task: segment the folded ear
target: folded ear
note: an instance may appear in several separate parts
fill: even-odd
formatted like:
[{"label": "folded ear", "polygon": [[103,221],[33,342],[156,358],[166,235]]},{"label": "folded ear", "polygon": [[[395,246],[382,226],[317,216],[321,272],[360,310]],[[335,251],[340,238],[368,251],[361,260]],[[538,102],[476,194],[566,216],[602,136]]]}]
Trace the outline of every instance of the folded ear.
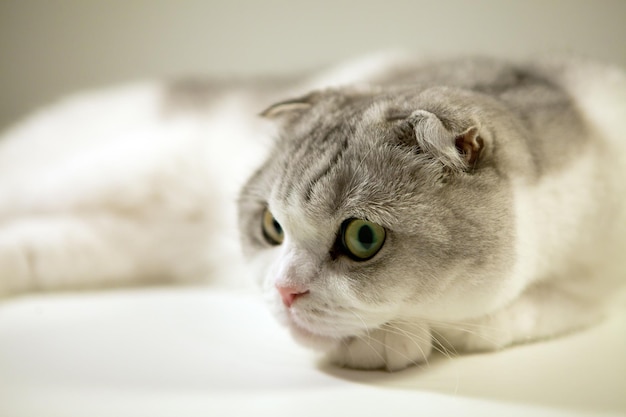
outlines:
[{"label": "folded ear", "polygon": [[260,116],[270,119],[280,119],[286,117],[291,117],[296,116],[309,109],[313,106],[313,102],[314,94],[308,94],[308,95],[281,101],[270,106],[260,113]]},{"label": "folded ear", "polygon": [[475,122],[458,133],[450,131],[436,115],[424,110],[417,110],[408,117],[407,121],[412,126],[417,144],[424,152],[429,154],[446,166],[459,171],[466,171],[476,166],[485,144],[483,139],[480,135],[478,126]]}]

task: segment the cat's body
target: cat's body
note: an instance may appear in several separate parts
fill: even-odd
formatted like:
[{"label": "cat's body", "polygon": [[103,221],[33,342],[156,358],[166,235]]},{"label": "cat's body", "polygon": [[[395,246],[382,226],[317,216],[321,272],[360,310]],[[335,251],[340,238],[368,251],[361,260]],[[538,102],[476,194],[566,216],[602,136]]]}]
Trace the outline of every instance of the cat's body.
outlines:
[{"label": "cat's body", "polygon": [[83,289],[158,282],[209,281],[235,287],[247,284],[239,248],[236,207],[237,194],[246,179],[261,162],[274,136],[273,124],[258,117],[259,110],[286,94],[303,93],[311,88],[340,84],[376,73],[387,65],[388,57],[375,56],[306,77],[249,81],[185,79],[172,82],[150,82],[79,94],[38,112],[0,135],[0,296],[40,290]]},{"label": "cat's body", "polygon": [[[44,115],[8,133],[0,146],[0,293],[138,283],[157,279],[180,280],[208,275],[232,277],[241,273],[235,241],[235,194],[255,166],[266,160],[242,191],[239,212],[244,249],[272,307],[298,339],[329,351],[333,361],[353,367],[399,369],[427,358],[433,340],[449,349],[484,350],[556,335],[588,325],[603,315],[611,297],[626,282],[626,153],[622,150],[626,133],[626,82],[621,72],[581,62],[545,63],[515,66],[491,60],[475,59],[422,64],[392,61],[356,66],[346,73],[276,86],[249,86],[199,94],[196,89],[152,85],[76,103]],[[345,235],[353,220],[366,221],[365,250],[373,247],[372,229],[384,235],[375,251],[360,258],[347,250]],[[267,118],[281,119],[276,125],[253,117],[268,101],[315,87],[352,82],[358,86],[323,91],[276,105],[265,111]]]},{"label": "cat's body", "polygon": [[283,126],[273,152],[243,191],[240,208],[244,247],[256,264],[263,286],[278,316],[302,342],[328,350],[334,362],[354,367],[398,369],[426,359],[433,341],[455,350],[488,350],[565,333],[598,321],[613,294],[626,281],[626,153],[623,149],[626,124],[626,86],[622,74],[573,63],[547,63],[513,66],[490,60],[459,60],[404,69],[373,82],[373,86],[323,91],[275,105],[264,113]]}]

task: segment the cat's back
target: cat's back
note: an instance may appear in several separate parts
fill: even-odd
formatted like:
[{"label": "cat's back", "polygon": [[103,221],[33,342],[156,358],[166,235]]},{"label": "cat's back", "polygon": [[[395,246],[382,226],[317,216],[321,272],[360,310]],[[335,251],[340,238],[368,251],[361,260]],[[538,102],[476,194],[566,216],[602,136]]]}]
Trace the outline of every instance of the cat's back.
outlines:
[{"label": "cat's back", "polygon": [[611,140],[622,140],[626,131],[626,74],[621,68],[578,57],[547,57],[515,61],[489,57],[473,56],[444,59],[406,61],[400,64],[390,64],[386,72],[372,79],[372,83],[387,88],[413,86],[419,89],[441,86],[471,90],[496,99],[509,106],[512,111],[522,115],[526,122],[533,118],[542,118],[545,123],[551,121],[546,113],[554,119],[565,111],[573,113],[576,117]]},{"label": "cat's back", "polygon": [[623,256],[626,246],[626,128],[626,77],[621,69],[578,58],[548,58],[517,62],[488,58],[475,57],[433,61],[424,61],[394,68],[375,82],[388,88],[413,88],[419,91],[443,87],[475,92],[477,100],[493,103],[503,110],[495,123],[516,125],[518,147],[510,147],[511,137],[501,137],[498,144],[511,161],[529,161],[520,169],[503,166],[511,182],[511,192],[514,198],[515,246],[519,261],[516,273],[527,280],[551,276],[576,276],[582,270],[597,271],[592,275],[623,279],[626,266]]},{"label": "cat's back", "polygon": [[[623,69],[582,59],[559,60],[548,61],[539,67],[541,71],[548,72],[553,68],[560,68],[561,72],[551,71],[557,75],[555,80],[571,97],[588,125],[612,145],[623,148],[626,135],[626,74]],[[624,156],[624,151],[618,153]]]}]

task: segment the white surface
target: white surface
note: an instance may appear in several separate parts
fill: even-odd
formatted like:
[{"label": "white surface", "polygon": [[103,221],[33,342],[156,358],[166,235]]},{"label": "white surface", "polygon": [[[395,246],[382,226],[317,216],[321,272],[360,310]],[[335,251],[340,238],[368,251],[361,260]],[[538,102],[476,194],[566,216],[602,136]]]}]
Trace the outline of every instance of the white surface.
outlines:
[{"label": "white surface", "polygon": [[312,353],[295,345],[254,294],[238,294],[215,289],[185,288],[163,288],[76,294],[32,296],[0,303],[0,416],[23,417],[86,416],[293,416],[369,416],[464,415],[493,416],[626,415],[626,312],[621,312],[597,327],[562,339],[510,349],[502,352],[452,358],[434,357],[428,365],[396,373],[354,371],[334,368],[315,358]]}]

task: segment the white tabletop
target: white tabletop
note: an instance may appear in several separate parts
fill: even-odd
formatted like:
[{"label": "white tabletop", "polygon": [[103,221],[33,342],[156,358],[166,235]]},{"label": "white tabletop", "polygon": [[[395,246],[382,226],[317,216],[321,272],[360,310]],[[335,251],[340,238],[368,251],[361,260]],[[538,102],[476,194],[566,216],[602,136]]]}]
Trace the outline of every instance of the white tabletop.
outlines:
[{"label": "white tabletop", "polygon": [[0,416],[14,417],[183,416],[416,416],[517,416],[626,415],[626,311],[621,311],[597,327],[560,339],[509,349],[501,352],[448,358],[437,355],[426,365],[396,373],[355,371],[328,366],[311,352],[295,344],[285,330],[275,322],[257,295],[207,288],[155,288],[72,294],[52,294],[23,297],[0,303]]}]

